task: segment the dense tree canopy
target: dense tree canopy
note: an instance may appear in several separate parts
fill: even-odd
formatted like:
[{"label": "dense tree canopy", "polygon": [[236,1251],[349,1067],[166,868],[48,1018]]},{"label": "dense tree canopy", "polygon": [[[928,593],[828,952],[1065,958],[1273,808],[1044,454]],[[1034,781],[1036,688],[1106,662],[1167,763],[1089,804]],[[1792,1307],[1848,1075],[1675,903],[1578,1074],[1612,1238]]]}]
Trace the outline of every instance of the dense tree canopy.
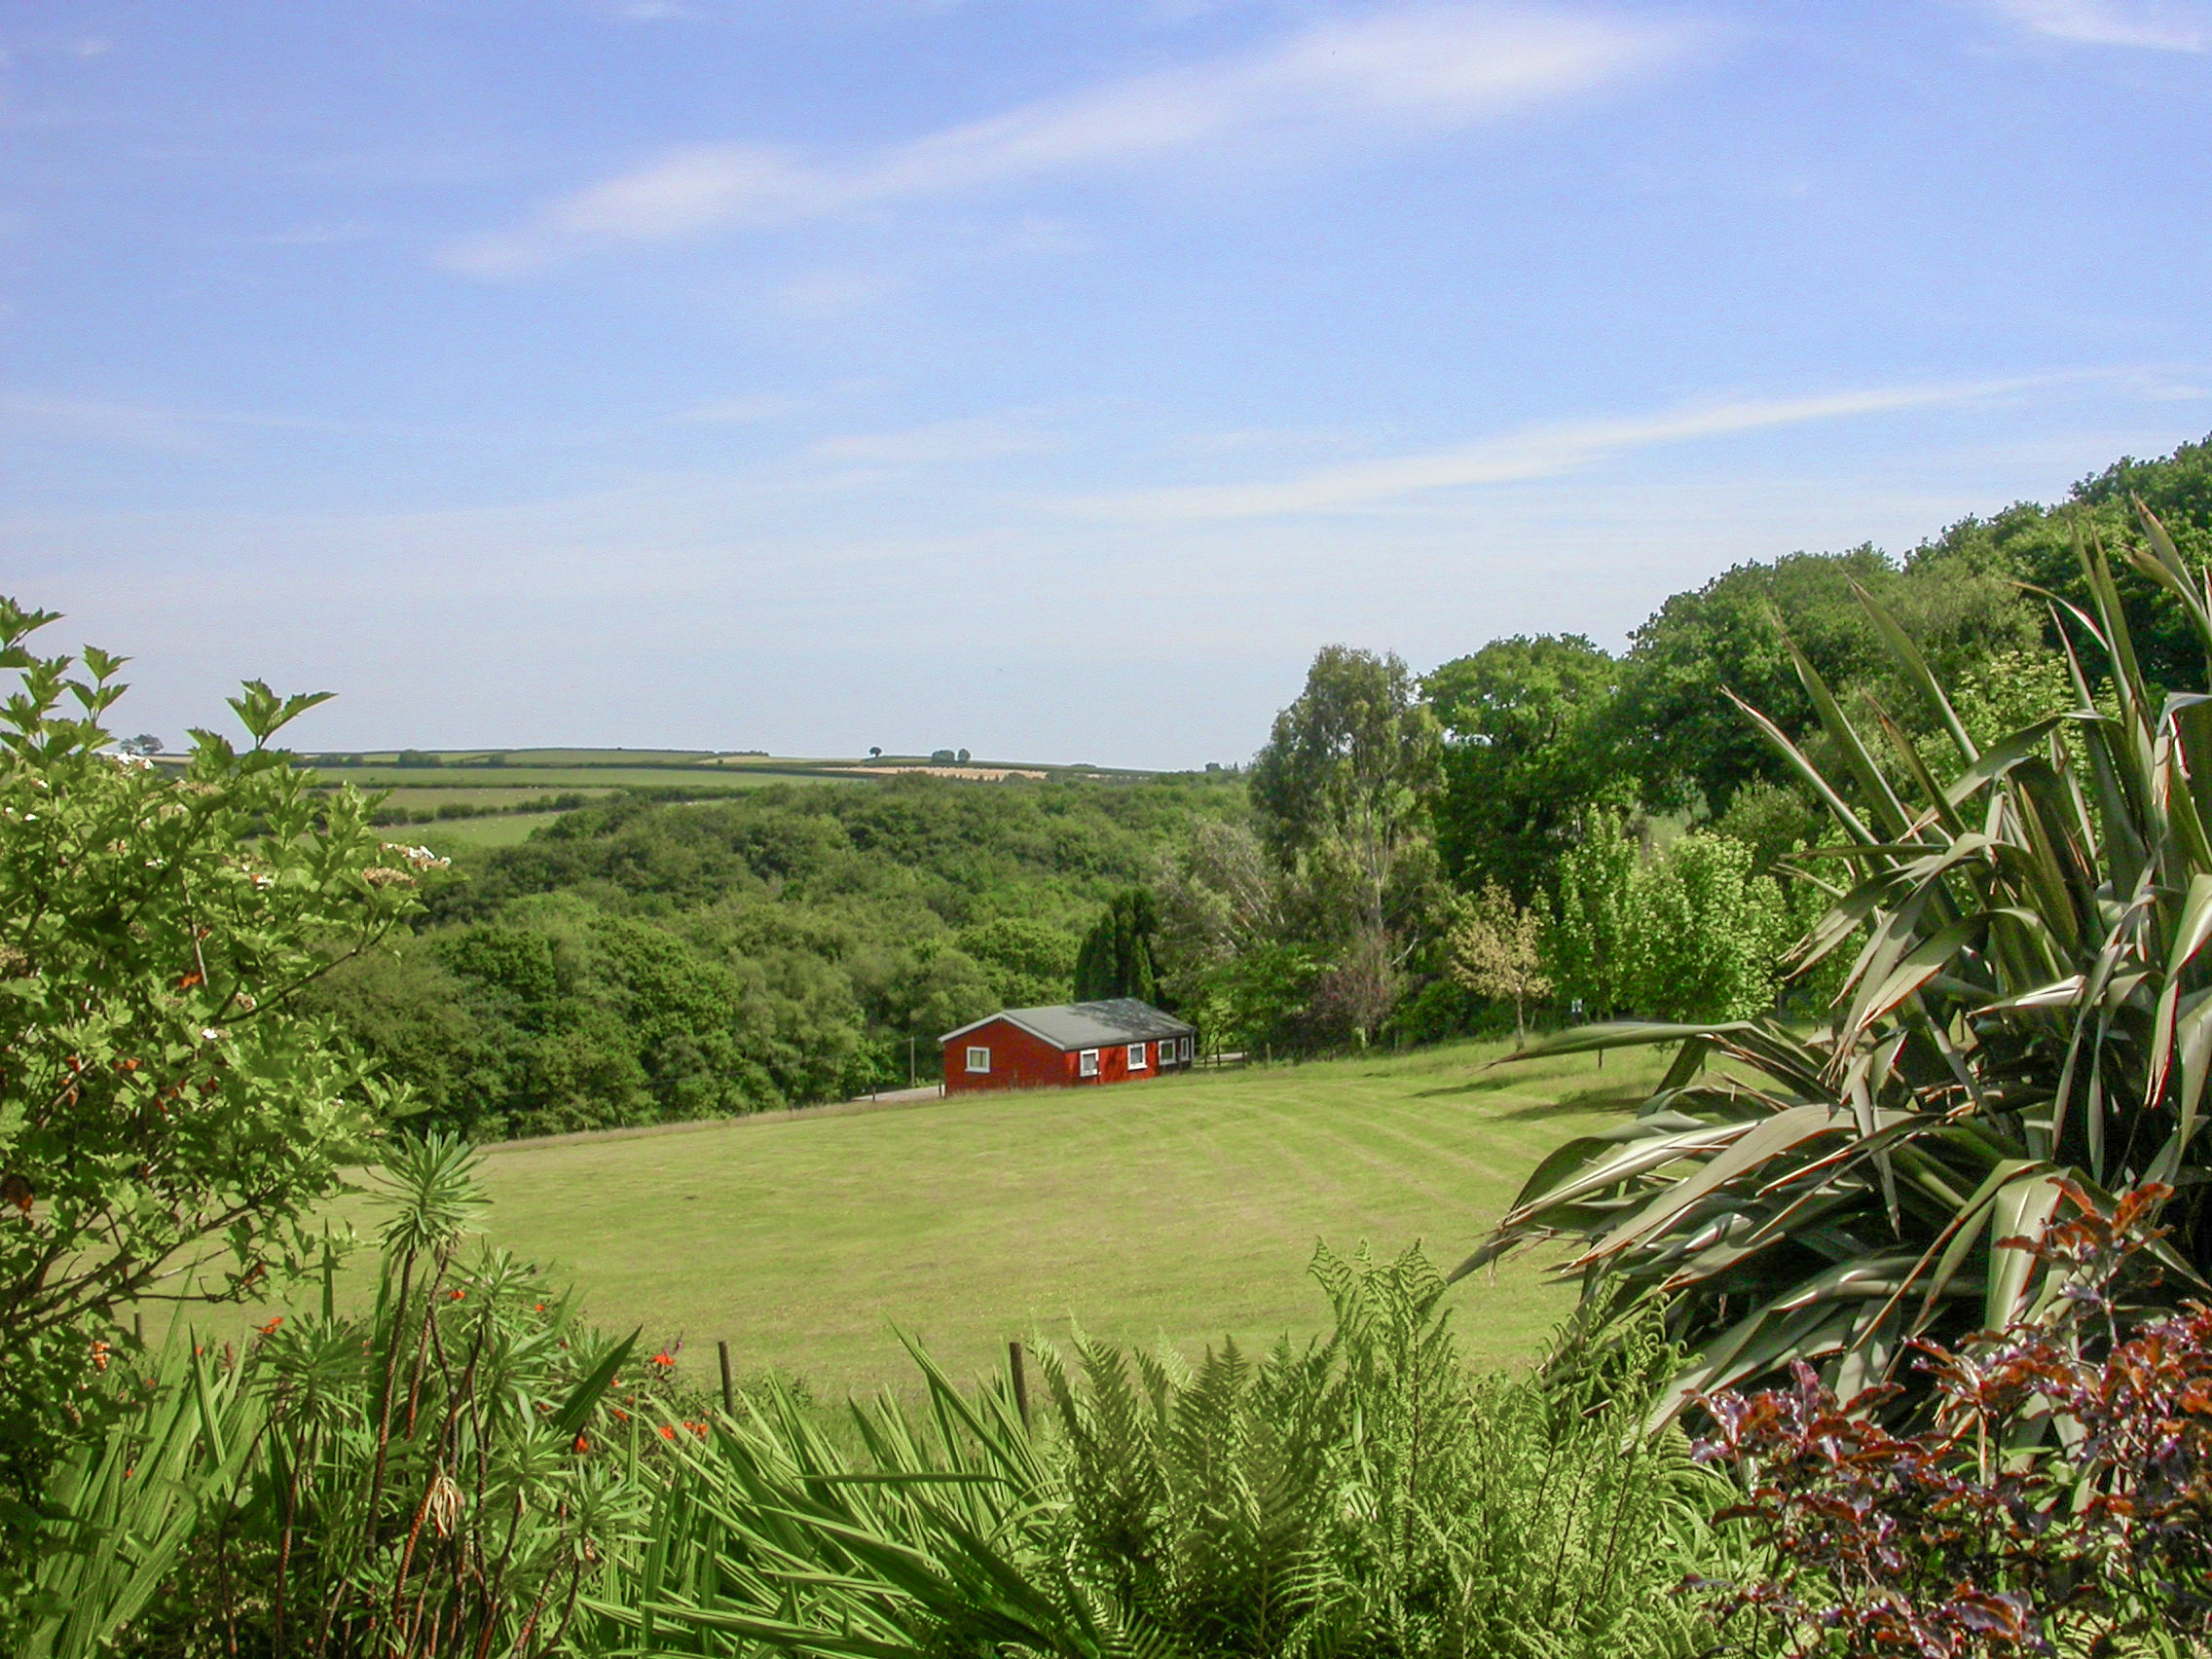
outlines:
[{"label": "dense tree canopy", "polygon": [[1254,818],[1262,838],[1284,866],[1305,862],[1346,890],[1348,916],[1356,930],[1374,936],[1387,932],[1392,885],[1405,859],[1433,845],[1429,807],[1439,777],[1441,747],[1435,717],[1419,697],[1419,686],[1399,657],[1330,645],[1315,655],[1302,695],[1276,717],[1269,743],[1253,763],[1249,785]]},{"label": "dense tree canopy", "polygon": [[1439,850],[1452,875],[1470,892],[1495,880],[1524,903],[1542,888],[1585,805],[1634,784],[1620,775],[1609,756],[1611,706],[1622,682],[1621,664],[1583,636],[1516,636],[1443,665],[1426,677],[1425,691],[1443,731],[1442,788],[1436,810]]},{"label": "dense tree canopy", "polygon": [[[2212,554],[2212,438],[2180,446],[2170,457],[2150,461],[2124,459],[2074,486],[2066,502],[2053,509],[2023,501],[1986,518],[1968,518],[1915,550],[1906,563],[1908,571],[1975,570],[2025,581],[2090,610],[2094,608],[2075,550],[2078,536],[2117,549],[2141,540],[2134,506],[2138,500],[2158,519],[2183,555],[2201,566]],[[2199,671],[2196,643],[2184,607],[2172,593],[2155,583],[2123,583],[2120,600],[2148,682],[2170,687],[2192,684]],[[2058,641],[2046,625],[2046,643],[2054,648]]]}]

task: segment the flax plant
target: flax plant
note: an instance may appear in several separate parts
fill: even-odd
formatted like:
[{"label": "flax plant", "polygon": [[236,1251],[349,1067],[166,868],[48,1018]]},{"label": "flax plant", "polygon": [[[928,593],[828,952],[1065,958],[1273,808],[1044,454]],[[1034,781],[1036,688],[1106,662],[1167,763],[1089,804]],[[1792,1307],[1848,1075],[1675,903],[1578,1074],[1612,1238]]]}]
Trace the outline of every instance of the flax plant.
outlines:
[{"label": "flax plant", "polygon": [[[2201,1127],[2212,1039],[2212,697],[2152,686],[2140,670],[2106,550],[2082,547],[2090,608],[2050,601],[2065,646],[2075,705],[1981,748],[1900,627],[1863,593],[1861,600],[1954,760],[1939,778],[1895,714],[1875,705],[1854,719],[1794,645],[1796,669],[1818,710],[1834,762],[1825,768],[1748,704],[1745,711],[1825,804],[1835,825],[1833,903],[1797,949],[1799,972],[1856,950],[1832,1009],[1812,1030],[1774,1015],[1704,1024],[1603,1024],[1564,1035],[1530,1054],[1678,1044],[1675,1064],[1632,1122],[1553,1152],[1462,1274],[1517,1247],[1566,1238],[1579,1246],[1563,1272],[1676,1296],[1676,1331],[1694,1351],[1660,1409],[1800,1360],[1818,1361],[1843,1395],[1878,1379],[1912,1380],[1900,1361],[1916,1337],[1957,1346],[2050,1305],[2067,1283],[2006,1239],[2040,1236],[2070,1179],[2098,1198],[2149,1181],[2170,1185],[2168,1269],[2193,1281],[2212,1254],[2212,1187]],[[2127,563],[2176,598],[2212,653],[2212,592],[2147,511]]]}]

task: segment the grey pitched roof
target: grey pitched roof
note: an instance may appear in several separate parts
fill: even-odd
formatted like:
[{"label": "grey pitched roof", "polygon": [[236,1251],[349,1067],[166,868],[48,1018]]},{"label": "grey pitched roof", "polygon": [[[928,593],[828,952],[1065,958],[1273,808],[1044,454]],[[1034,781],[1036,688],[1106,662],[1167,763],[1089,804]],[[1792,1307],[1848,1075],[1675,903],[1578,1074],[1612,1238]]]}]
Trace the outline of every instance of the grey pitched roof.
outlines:
[{"label": "grey pitched roof", "polygon": [[1008,1010],[944,1034],[940,1043],[950,1041],[1002,1018],[1065,1051],[1170,1037],[1195,1036],[1196,1027],[1134,998],[1122,998],[1081,1003]]}]

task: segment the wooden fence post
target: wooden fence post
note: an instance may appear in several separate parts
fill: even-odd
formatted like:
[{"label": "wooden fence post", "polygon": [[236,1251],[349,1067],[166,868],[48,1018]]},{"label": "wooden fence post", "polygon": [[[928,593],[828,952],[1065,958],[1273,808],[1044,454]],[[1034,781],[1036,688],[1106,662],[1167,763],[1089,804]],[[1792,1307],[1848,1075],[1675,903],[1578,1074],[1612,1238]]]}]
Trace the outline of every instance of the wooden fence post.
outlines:
[{"label": "wooden fence post", "polygon": [[726,1341],[718,1341],[722,1400],[725,1415],[735,1419],[733,1379],[729,1346]]},{"label": "wooden fence post", "polygon": [[1022,1343],[1015,1339],[1008,1344],[1011,1381],[1016,1410],[1025,1430],[1030,1427],[1031,1416],[1025,1374],[1025,1356]]}]

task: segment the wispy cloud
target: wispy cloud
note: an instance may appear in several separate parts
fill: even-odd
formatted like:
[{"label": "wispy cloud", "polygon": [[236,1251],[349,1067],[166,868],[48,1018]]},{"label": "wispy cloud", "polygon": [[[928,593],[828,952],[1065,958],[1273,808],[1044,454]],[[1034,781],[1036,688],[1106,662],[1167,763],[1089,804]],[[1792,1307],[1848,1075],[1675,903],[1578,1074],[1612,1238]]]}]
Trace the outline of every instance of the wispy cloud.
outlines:
[{"label": "wispy cloud", "polygon": [[1331,466],[1280,481],[1170,488],[1080,498],[1070,504],[1086,514],[1159,521],[1236,520],[1312,513],[1371,506],[1433,491],[1538,480],[1584,468],[1625,452],[1665,444],[1985,398],[2037,383],[2012,381],[1886,387],[1790,399],[1744,400],[1697,405],[1651,416],[1541,425],[1449,450]]},{"label": "wispy cloud", "polygon": [[2079,44],[2126,47],[2191,53],[2212,52],[2212,8],[2198,0],[1988,0],[1989,9],[1999,16],[2039,35]]},{"label": "wispy cloud", "polygon": [[1015,456],[1055,453],[1066,448],[1066,440],[1041,427],[1033,419],[1018,414],[944,421],[888,432],[848,435],[824,439],[809,447],[806,454],[810,460],[874,465],[931,465],[990,461]]},{"label": "wispy cloud", "polygon": [[213,433],[228,429],[258,429],[322,432],[356,432],[375,429],[359,424],[279,415],[120,404],[90,399],[0,390],[0,428],[26,436],[82,440],[177,454],[205,453]]},{"label": "wispy cloud", "polygon": [[758,144],[725,143],[683,148],[551,203],[527,224],[449,247],[442,259],[451,268],[488,276],[520,273],[590,246],[657,241],[784,223],[1072,171],[1113,169],[1262,139],[1302,135],[1341,138],[1361,131],[1402,135],[1454,129],[1615,83],[1677,55],[1689,39],[1681,26],[1589,14],[1451,4],[1393,9],[1324,21],[1249,54],[1117,80],[834,163]]}]

